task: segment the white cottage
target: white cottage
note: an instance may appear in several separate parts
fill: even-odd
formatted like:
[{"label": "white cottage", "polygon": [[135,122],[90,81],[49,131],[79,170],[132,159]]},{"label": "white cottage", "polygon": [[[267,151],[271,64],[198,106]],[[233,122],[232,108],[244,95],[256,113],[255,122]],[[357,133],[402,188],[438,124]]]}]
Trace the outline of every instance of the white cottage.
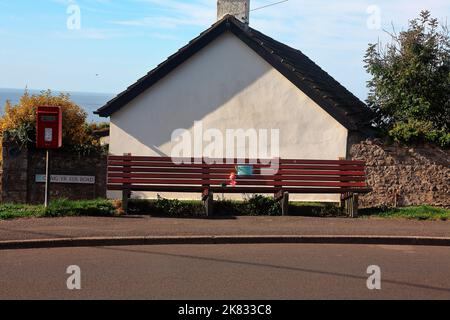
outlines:
[{"label": "white cottage", "polygon": [[[110,154],[156,155],[170,156],[176,143],[172,138],[174,130],[183,128],[195,132],[195,123],[201,123],[203,131],[211,128],[224,132],[230,129],[279,129],[279,156],[283,158],[335,160],[348,157],[348,150],[352,142],[364,135],[370,130],[369,124],[372,114],[364,104],[300,51],[283,44],[249,27],[249,0],[218,0],[218,21],[192,41],[97,111],[98,116],[110,117]],[[318,196],[305,196],[309,200],[336,200],[338,197]]]}]

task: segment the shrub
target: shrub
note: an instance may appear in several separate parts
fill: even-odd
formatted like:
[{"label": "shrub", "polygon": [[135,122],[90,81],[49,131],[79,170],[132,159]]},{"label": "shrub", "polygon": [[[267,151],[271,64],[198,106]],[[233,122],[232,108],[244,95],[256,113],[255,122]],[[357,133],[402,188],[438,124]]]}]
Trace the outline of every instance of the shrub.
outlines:
[{"label": "shrub", "polygon": [[[148,200],[134,199],[129,202],[129,214],[150,214],[160,216],[183,217],[198,217],[205,216],[205,209],[201,201],[185,201],[164,199],[158,196],[158,200]],[[273,216],[281,214],[281,205],[273,198],[257,195],[246,198],[244,201],[220,200],[214,201],[214,214],[223,216],[246,215],[268,215]]]},{"label": "shrub", "polygon": [[202,203],[199,201],[185,201],[166,199],[159,196],[157,200],[148,200],[134,199],[130,200],[128,210],[129,214],[146,214],[150,213],[157,216],[184,217],[191,217],[200,216],[204,215],[204,209]]},{"label": "shrub", "polygon": [[214,213],[218,215],[225,216],[233,216],[242,215],[244,211],[245,206],[243,202],[228,200],[224,199],[220,199],[220,200],[214,202]]},{"label": "shrub", "polygon": [[161,214],[165,214],[169,216],[183,216],[196,215],[197,210],[196,209],[197,207],[196,203],[177,200],[171,200],[165,199],[159,196],[155,203],[155,208],[157,213]]},{"label": "shrub", "polygon": [[431,142],[440,146],[445,147],[450,146],[450,133],[445,132],[445,130],[438,130],[434,129],[432,123],[425,121],[411,119],[406,122],[399,122],[394,124],[392,129],[389,131],[389,135],[396,141],[398,142],[415,143],[423,141]]},{"label": "shrub", "polygon": [[245,199],[244,203],[245,205],[245,210],[244,215],[263,215],[276,216],[281,215],[281,204],[272,197],[267,197],[260,195],[254,195],[249,198]]},{"label": "shrub", "polygon": [[102,199],[96,200],[72,201],[65,199],[61,199],[57,200],[51,201],[49,207],[45,209],[45,216],[51,217],[66,216],[111,216],[116,213],[116,209],[114,205],[111,201]]},{"label": "shrub", "polygon": [[[146,214],[165,217],[204,217],[206,214],[202,201],[189,201],[171,200],[158,197],[157,200],[134,199],[130,200],[128,210],[130,214]],[[243,201],[220,199],[214,201],[214,215],[221,216],[281,216],[281,204],[272,197],[268,197],[260,195],[245,196]],[[339,216],[344,214],[339,205],[335,203],[319,203],[297,202],[290,202],[289,209],[289,214],[293,216]]]}]

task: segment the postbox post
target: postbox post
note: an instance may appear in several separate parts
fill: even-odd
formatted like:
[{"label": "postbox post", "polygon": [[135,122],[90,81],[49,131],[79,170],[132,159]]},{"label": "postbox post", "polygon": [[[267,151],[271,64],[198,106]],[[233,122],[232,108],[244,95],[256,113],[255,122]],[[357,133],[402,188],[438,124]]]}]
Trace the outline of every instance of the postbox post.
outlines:
[{"label": "postbox post", "polygon": [[44,202],[45,208],[47,208],[49,204],[50,190],[51,175],[50,174],[50,151],[48,148],[46,151],[46,173],[45,192],[45,198]]}]

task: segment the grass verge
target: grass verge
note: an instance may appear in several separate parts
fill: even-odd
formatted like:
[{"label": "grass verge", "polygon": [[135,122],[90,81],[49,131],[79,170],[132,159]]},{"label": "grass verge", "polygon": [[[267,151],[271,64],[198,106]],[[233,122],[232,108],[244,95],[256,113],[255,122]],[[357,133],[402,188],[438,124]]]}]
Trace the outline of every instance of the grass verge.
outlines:
[{"label": "grass verge", "polygon": [[116,208],[112,202],[104,199],[80,201],[72,201],[64,199],[59,199],[51,202],[48,209],[41,205],[0,204],[0,220],[19,218],[36,217],[51,217],[74,216],[113,216],[116,212]]},{"label": "grass verge", "polygon": [[364,217],[391,218],[398,218],[418,220],[440,220],[445,221],[450,220],[450,209],[428,206],[411,206],[413,207],[395,208],[380,208],[360,209],[360,215]]},{"label": "grass verge", "polygon": [[2,204],[0,207],[0,220],[4,220],[17,218],[36,217],[41,217],[45,215],[45,211],[43,206],[24,205],[18,204]]},{"label": "grass verge", "polygon": [[[0,204],[0,220],[19,218],[36,217],[90,216],[113,216],[118,214],[118,203],[104,199],[80,201],[72,201],[64,199],[52,201],[48,209],[41,205]],[[158,200],[130,200],[129,214],[158,216],[163,217],[186,217],[190,218],[205,217],[205,211],[201,201],[182,201],[159,198]],[[214,212],[221,216],[281,216],[281,209],[279,203],[270,197],[255,196],[241,201],[220,200],[215,202]],[[395,218],[421,220],[450,220],[450,209],[427,206],[417,206],[401,208],[373,208],[360,210],[360,216],[364,218]],[[337,204],[323,203],[311,203],[291,202],[289,208],[290,215],[320,217],[329,216],[334,217],[343,215]]]}]

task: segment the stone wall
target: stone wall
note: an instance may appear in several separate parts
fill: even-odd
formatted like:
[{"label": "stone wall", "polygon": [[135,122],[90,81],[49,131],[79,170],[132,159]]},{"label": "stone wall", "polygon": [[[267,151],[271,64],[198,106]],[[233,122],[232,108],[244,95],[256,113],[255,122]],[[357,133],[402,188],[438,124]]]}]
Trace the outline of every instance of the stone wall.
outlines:
[{"label": "stone wall", "polygon": [[3,145],[2,155],[3,159],[2,166],[3,171],[2,174],[2,203],[25,203],[27,199],[28,191],[27,193],[28,163],[28,155],[27,148],[16,145],[11,145],[4,142]]},{"label": "stone wall", "polygon": [[356,160],[366,160],[367,166],[368,184],[373,188],[373,192],[361,198],[361,207],[385,206],[403,206],[427,204],[432,205],[450,207],[450,151],[431,146],[406,147],[398,144],[387,145],[378,140],[373,139],[353,144],[350,150],[351,157]]},{"label": "stone wall", "polygon": [[[32,147],[20,146],[4,143],[3,150],[2,198],[2,203],[43,203],[44,200],[45,184],[36,182],[36,175],[41,174],[45,174],[45,150],[37,150]],[[106,170],[107,160],[105,155],[96,155],[82,156],[75,154],[56,150],[51,152],[51,175],[95,176],[95,184],[70,184],[52,183],[50,190],[50,199],[64,198],[76,200],[102,198],[106,197]]]}]

